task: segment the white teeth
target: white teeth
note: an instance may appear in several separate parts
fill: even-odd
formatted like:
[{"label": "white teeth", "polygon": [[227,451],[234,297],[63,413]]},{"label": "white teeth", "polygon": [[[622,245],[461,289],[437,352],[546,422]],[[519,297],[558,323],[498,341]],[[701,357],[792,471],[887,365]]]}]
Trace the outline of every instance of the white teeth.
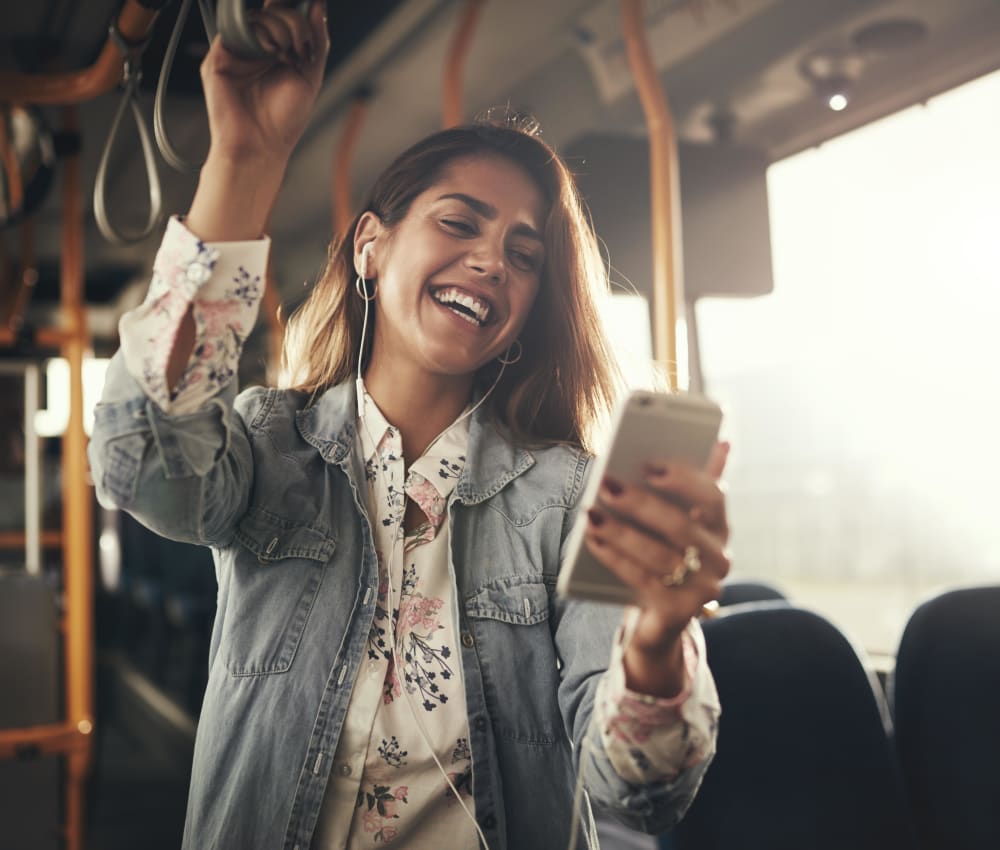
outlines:
[{"label": "white teeth", "polygon": [[489,316],[490,308],[488,304],[456,288],[451,288],[436,291],[432,296],[442,305],[458,304],[475,314],[475,317],[464,312],[456,310],[452,311],[478,326],[484,324]]}]

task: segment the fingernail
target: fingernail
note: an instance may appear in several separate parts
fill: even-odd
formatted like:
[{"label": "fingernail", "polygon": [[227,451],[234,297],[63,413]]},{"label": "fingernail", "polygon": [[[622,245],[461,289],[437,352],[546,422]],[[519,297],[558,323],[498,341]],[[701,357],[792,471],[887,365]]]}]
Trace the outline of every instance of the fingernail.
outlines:
[{"label": "fingernail", "polygon": [[603,514],[595,508],[590,508],[587,513],[591,524],[597,527],[601,526],[605,522],[605,518]]},{"label": "fingernail", "polygon": [[618,496],[622,494],[624,490],[623,485],[615,479],[607,475],[602,482],[602,486],[605,491],[612,496]]}]

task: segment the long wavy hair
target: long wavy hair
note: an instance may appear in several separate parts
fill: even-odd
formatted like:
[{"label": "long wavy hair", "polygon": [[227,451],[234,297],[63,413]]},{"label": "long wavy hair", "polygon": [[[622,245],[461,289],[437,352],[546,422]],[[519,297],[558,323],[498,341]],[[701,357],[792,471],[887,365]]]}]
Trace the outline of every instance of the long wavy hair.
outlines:
[{"label": "long wavy hair", "polygon": [[[598,311],[599,300],[608,292],[608,278],[588,212],[584,207],[571,172],[552,148],[537,136],[537,127],[520,121],[500,123],[486,121],[437,132],[404,151],[379,177],[350,227],[330,244],[327,266],[304,303],[289,320],[284,341],[279,386],[316,395],[354,376],[362,333],[364,302],[355,292],[353,236],[363,212],[372,211],[390,230],[406,216],[413,199],[433,185],[453,160],[479,156],[502,156],[524,169],[540,189],[548,208],[544,227],[545,259],[538,293],[520,336],[522,358],[505,369],[502,377],[484,404],[494,422],[515,442],[526,445],[568,443],[593,451],[594,430],[605,420],[622,384]],[[501,365],[494,360],[478,369],[474,383],[476,390],[484,393],[496,379]],[[363,370],[371,356],[375,310],[371,312],[362,366]]]}]

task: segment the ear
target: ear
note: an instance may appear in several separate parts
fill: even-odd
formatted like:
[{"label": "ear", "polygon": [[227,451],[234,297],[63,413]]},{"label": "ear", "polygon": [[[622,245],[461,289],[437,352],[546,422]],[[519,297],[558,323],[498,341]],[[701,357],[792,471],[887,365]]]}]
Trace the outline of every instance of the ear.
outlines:
[{"label": "ear", "polygon": [[375,257],[375,241],[383,230],[382,222],[374,212],[366,211],[361,217],[355,230],[353,243],[354,255],[354,265],[356,274],[370,280],[377,278],[377,265]]}]

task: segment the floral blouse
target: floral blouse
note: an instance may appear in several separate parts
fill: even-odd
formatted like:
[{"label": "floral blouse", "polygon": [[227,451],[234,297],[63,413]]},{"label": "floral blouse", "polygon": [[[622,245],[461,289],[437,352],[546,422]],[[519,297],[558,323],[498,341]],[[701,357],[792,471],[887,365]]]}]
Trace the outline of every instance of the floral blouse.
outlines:
[{"label": "floral blouse", "polygon": [[[400,434],[365,392],[357,446],[367,475],[369,511],[379,559],[379,596],[369,637],[367,664],[357,675],[313,845],[320,850],[373,848],[392,843],[409,848],[477,848],[479,836],[467,813],[475,815],[471,787],[473,776],[460,656],[454,643],[458,636],[458,601],[449,560],[446,503],[465,465],[469,422],[461,417],[410,465],[404,461]],[[123,316],[119,327],[127,367],[149,397],[169,415],[197,411],[234,378],[243,343],[256,321],[269,248],[268,240],[204,244],[175,218],[170,221],[154,266],[151,288],[143,304]],[[699,627],[693,625],[682,635],[686,686],[676,698],[658,699],[628,691],[621,657],[638,611],[631,609],[612,649],[608,672],[599,685],[594,718],[613,766],[624,780],[639,783],[671,779],[709,754],[720,709]],[[181,319],[190,304],[195,321],[196,346],[176,388],[166,387],[166,365]],[[422,512],[417,528],[404,534],[402,518],[409,498]]]}]

